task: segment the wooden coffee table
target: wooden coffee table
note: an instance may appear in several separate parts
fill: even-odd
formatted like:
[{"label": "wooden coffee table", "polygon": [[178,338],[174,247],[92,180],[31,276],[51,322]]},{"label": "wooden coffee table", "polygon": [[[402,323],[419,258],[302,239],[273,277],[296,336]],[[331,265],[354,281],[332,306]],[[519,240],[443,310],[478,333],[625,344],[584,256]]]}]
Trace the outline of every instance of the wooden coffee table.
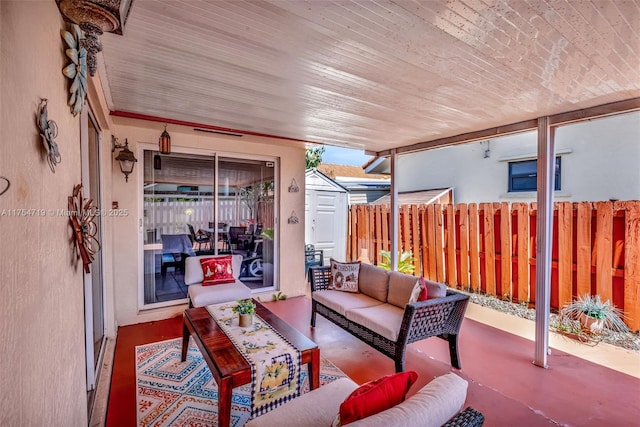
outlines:
[{"label": "wooden coffee table", "polygon": [[[182,353],[181,360],[185,362],[188,347],[189,337],[193,337],[209,368],[218,386],[218,426],[225,427],[230,425],[232,389],[251,382],[251,369],[250,365],[224,332],[217,324],[205,307],[185,309],[184,318]],[[301,364],[308,364],[308,372],[311,390],[316,389],[319,385],[320,357],[320,350],[315,343],[271,312],[255,299],[256,309],[256,314],[276,330],[301,352]]]}]

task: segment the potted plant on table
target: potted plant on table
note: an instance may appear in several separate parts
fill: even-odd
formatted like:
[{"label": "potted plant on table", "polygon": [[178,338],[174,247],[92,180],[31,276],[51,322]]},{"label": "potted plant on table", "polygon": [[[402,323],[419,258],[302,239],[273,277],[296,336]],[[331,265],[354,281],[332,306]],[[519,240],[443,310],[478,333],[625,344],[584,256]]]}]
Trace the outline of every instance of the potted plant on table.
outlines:
[{"label": "potted plant on table", "polygon": [[598,294],[594,296],[585,294],[564,307],[561,311],[561,316],[570,318],[579,322],[583,330],[595,335],[601,334],[604,329],[616,332],[625,332],[629,329],[623,321],[624,314],[620,309],[616,307],[608,300],[603,302]]},{"label": "potted plant on table", "polygon": [[256,306],[251,299],[246,299],[242,300],[237,300],[237,304],[231,310],[239,315],[239,327],[247,327],[251,326],[253,317],[255,313]]}]

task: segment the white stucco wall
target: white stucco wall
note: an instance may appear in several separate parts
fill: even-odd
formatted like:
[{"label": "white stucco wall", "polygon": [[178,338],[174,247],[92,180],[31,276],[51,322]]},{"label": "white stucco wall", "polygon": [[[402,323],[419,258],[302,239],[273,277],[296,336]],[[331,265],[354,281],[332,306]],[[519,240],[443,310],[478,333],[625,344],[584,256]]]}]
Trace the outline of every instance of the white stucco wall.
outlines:
[{"label": "white stucco wall", "polygon": [[[87,403],[85,381],[83,275],[71,242],[71,230],[66,216],[49,214],[48,210],[65,209],[74,185],[80,182],[80,118],[72,116],[67,105],[67,80],[60,71],[67,64],[60,32],[64,25],[54,1],[1,1],[0,6],[0,45],[1,51],[0,82],[0,175],[11,180],[10,190],[0,197],[0,212],[7,209],[0,219],[0,276],[2,280],[0,287],[0,341],[3,347],[0,362],[0,426],[87,426]],[[47,98],[49,118],[57,122],[58,132],[57,143],[63,159],[53,174],[44,158],[35,116],[41,98]],[[24,216],[6,212],[21,209],[44,209],[45,216]]]},{"label": "white stucco wall", "polygon": [[[280,219],[277,241],[280,256],[279,282],[281,291],[291,297],[304,294],[306,285],[304,274],[304,192],[290,193],[287,190],[293,178],[299,183],[304,183],[305,160],[303,143],[274,139],[245,136],[241,138],[195,132],[192,128],[174,125],[169,125],[167,129],[171,136],[172,150],[177,152],[181,147],[202,150],[209,155],[213,153],[276,157],[280,159],[280,194],[278,214]],[[112,163],[112,199],[118,201],[120,209],[128,209],[130,215],[113,221],[113,243],[118,249],[114,254],[114,281],[116,320],[119,326],[160,319],[182,312],[187,305],[140,311],[138,303],[138,283],[142,267],[139,244],[141,237],[138,226],[141,216],[139,188],[142,184],[143,176],[141,160],[142,154],[137,144],[150,144],[157,148],[158,139],[164,128],[162,123],[114,117],[114,134],[122,141],[128,138],[129,146],[139,160],[127,183],[120,172],[116,163]],[[288,224],[287,220],[293,210],[301,221],[297,224]],[[268,301],[273,291],[261,296]]]},{"label": "white stucco wall", "polygon": [[[640,111],[558,127],[555,134],[556,153],[561,156],[561,190],[553,195],[557,201],[636,200],[640,198]],[[398,167],[398,179],[399,191],[415,191],[427,189],[453,187],[455,203],[503,201],[535,201],[535,192],[517,193],[508,193],[508,161],[514,159],[535,158],[537,150],[536,132],[528,132],[520,134],[491,139],[489,157],[484,157],[487,145],[476,142],[399,156]]]}]

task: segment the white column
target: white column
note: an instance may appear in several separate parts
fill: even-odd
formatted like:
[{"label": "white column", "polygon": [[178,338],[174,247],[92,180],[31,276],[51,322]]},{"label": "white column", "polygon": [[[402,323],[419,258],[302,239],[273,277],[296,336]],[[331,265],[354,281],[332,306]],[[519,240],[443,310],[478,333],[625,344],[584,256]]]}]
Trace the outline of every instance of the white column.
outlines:
[{"label": "white column", "polygon": [[547,359],[549,346],[550,285],[551,281],[551,260],[553,232],[553,194],[555,183],[555,161],[554,132],[550,126],[548,117],[540,117],[538,122],[537,196],[536,271],[536,302],[535,350],[533,364],[547,369]]},{"label": "white column", "polygon": [[391,256],[390,260],[391,264],[391,271],[397,271],[398,267],[399,232],[399,216],[398,195],[396,161],[397,163],[397,154],[396,149],[392,149],[390,157],[391,188],[390,197],[391,219],[391,235],[390,248]]}]

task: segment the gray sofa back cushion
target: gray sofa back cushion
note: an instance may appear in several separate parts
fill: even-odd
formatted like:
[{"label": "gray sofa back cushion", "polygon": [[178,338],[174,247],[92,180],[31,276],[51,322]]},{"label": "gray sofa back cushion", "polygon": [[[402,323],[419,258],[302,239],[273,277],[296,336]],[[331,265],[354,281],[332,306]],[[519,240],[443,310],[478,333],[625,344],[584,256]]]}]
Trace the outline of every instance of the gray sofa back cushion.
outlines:
[{"label": "gray sofa back cushion", "polygon": [[389,303],[404,309],[405,306],[409,300],[412,291],[418,279],[417,277],[397,272],[389,272],[389,289],[387,298]]},{"label": "gray sofa back cushion", "polygon": [[383,302],[387,302],[388,288],[389,273],[388,271],[370,264],[361,263],[358,281],[358,288],[359,292]]}]

